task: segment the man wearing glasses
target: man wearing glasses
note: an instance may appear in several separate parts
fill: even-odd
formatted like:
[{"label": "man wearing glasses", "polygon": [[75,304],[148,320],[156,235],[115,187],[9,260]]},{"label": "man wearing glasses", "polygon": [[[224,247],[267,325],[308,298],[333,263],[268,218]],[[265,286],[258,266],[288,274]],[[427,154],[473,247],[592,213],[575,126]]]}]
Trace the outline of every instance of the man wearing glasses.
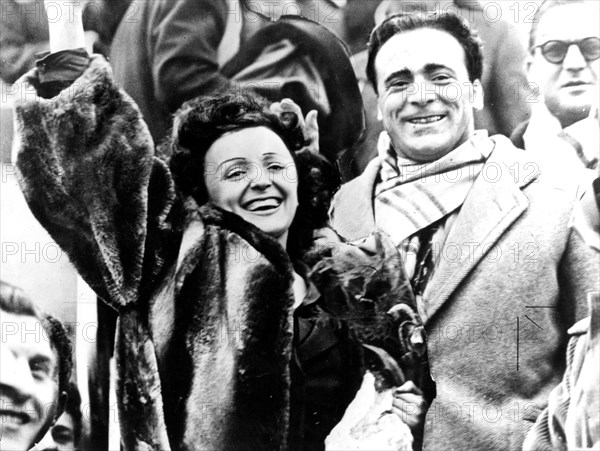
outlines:
[{"label": "man wearing glasses", "polygon": [[515,145],[543,155],[561,164],[568,162],[582,162],[588,168],[598,168],[599,129],[598,122],[598,75],[600,71],[600,47],[598,15],[598,2],[581,0],[545,0],[534,16],[529,41],[530,55],[526,64],[531,91],[532,113],[529,121],[520,125],[510,138]]}]

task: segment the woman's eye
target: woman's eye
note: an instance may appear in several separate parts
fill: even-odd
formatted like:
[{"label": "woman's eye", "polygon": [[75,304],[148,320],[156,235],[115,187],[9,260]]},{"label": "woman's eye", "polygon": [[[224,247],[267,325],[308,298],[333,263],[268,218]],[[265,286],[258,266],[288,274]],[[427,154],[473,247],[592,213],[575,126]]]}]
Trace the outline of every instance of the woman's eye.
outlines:
[{"label": "woman's eye", "polygon": [[229,180],[238,180],[244,177],[246,173],[245,169],[241,167],[235,167],[228,170],[225,175],[225,178]]},{"label": "woman's eye", "polygon": [[267,167],[268,170],[273,171],[277,171],[282,170],[284,169],[284,165],[280,163],[270,163]]},{"label": "woman's eye", "polygon": [[452,78],[448,75],[444,74],[439,74],[437,75],[436,75],[432,78],[434,82],[446,82],[450,80]]}]

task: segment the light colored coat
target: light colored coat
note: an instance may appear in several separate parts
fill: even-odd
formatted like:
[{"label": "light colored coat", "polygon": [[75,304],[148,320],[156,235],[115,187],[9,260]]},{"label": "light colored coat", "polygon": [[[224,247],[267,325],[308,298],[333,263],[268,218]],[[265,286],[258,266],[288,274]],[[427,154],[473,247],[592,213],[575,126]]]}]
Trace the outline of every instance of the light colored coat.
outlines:
[{"label": "light colored coat", "polygon": [[[598,259],[569,225],[578,188],[562,182],[560,174],[540,173],[538,164],[503,137],[494,136],[495,148],[469,193],[439,253],[440,258],[423,296],[422,307],[428,339],[428,352],[432,375],[437,385],[437,395],[427,414],[424,435],[424,449],[440,450],[463,449],[520,449],[525,435],[547,402],[549,392],[561,379],[565,366],[564,359],[568,327],[586,314],[586,293],[598,289],[600,271]],[[343,186],[336,196],[331,211],[333,226],[344,237],[350,240],[360,239],[377,229],[373,209],[373,193],[380,167],[379,159],[374,159],[360,177]]]}]

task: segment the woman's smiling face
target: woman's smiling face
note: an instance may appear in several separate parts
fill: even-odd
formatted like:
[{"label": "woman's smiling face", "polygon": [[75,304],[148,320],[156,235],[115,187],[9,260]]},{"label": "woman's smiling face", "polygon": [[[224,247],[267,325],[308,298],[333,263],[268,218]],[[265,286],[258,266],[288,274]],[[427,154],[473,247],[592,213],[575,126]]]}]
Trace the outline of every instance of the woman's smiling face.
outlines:
[{"label": "woman's smiling face", "polygon": [[209,201],[221,208],[236,214],[278,240],[285,248],[289,228],[295,215],[298,204],[297,190],[298,186],[297,170],[291,154],[280,137],[267,127],[260,126],[234,131],[226,134],[215,141],[206,153],[204,167],[204,179],[207,190]]}]

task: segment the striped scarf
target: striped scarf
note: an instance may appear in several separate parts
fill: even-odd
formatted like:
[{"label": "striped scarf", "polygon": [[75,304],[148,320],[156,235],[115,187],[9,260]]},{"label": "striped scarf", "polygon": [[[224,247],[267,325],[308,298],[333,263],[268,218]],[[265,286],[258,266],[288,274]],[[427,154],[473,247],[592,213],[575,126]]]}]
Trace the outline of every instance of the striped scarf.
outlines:
[{"label": "striped scarf", "polygon": [[380,171],[381,182],[376,187],[374,205],[375,217],[378,228],[389,234],[395,245],[401,249],[403,242],[421,230],[436,222],[459,208],[465,200],[468,192],[494,147],[493,141],[489,139],[486,131],[478,131],[466,142],[443,157],[433,162],[419,163],[398,156],[393,148],[388,134],[384,131],[380,136],[378,147],[379,155],[382,161],[382,167]]}]

